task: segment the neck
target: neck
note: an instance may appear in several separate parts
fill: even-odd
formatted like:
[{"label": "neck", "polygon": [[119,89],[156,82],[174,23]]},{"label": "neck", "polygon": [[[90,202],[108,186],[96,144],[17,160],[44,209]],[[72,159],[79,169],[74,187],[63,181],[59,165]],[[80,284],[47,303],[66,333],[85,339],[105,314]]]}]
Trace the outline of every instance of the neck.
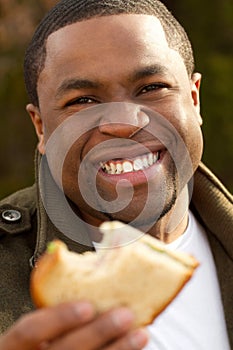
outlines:
[{"label": "neck", "polygon": [[[188,185],[182,191],[177,199],[175,204],[172,209],[157,222],[153,226],[147,233],[166,243],[170,243],[175,240],[184,233],[187,227],[188,223],[188,216],[189,198]],[[82,213],[82,218],[89,224],[93,227],[93,230],[89,229],[93,232],[89,232],[92,240],[99,242],[103,236],[99,232],[99,230],[94,228],[95,227],[99,227],[101,223],[106,220],[95,218],[86,213]],[[143,232],[147,232],[146,227],[140,226],[142,227],[137,227]]]},{"label": "neck", "polygon": [[185,186],[185,187],[182,191],[177,199],[175,204],[171,210],[155,224],[152,228],[148,233],[166,243],[170,243],[175,240],[182,235],[185,231],[187,227],[188,223],[189,194],[188,187],[189,186]]}]

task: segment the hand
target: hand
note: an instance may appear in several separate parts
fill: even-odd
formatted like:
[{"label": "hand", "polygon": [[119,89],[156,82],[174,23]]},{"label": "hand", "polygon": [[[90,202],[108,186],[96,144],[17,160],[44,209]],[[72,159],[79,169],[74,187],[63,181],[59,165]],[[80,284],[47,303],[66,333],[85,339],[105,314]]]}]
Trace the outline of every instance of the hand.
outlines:
[{"label": "hand", "polygon": [[33,312],[21,317],[12,328],[0,337],[0,349],[3,350],[97,350],[140,350],[146,345],[148,338],[146,331],[142,329],[132,330],[133,316],[129,309],[123,308],[112,310],[100,315],[96,316],[92,306],[86,302],[81,302],[77,303],[70,303],[64,304],[54,307],[41,309]]}]

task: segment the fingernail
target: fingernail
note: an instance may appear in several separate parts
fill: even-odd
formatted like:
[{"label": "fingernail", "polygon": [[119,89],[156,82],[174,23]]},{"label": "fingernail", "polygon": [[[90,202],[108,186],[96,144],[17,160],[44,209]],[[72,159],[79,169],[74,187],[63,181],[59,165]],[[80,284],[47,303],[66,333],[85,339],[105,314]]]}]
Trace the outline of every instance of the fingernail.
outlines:
[{"label": "fingernail", "polygon": [[120,309],[113,311],[112,316],[112,320],[115,326],[122,329],[127,328],[133,323],[133,319],[134,319],[132,312],[130,310],[122,308],[123,309]]},{"label": "fingernail", "polygon": [[147,334],[146,330],[141,330],[141,329],[132,333],[130,337],[130,343],[133,349],[137,350],[141,349],[147,344],[148,340],[148,332]]},{"label": "fingernail", "polygon": [[74,312],[75,312],[77,317],[82,320],[84,321],[89,320],[93,318],[95,313],[92,305],[86,302],[81,302],[83,303],[79,303],[74,306]]}]

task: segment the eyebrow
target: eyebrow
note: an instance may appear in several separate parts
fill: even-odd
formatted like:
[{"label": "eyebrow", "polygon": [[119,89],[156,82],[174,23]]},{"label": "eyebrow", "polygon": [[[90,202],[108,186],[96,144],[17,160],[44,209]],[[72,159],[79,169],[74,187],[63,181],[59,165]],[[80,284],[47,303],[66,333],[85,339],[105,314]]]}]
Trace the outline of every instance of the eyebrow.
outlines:
[{"label": "eyebrow", "polygon": [[102,84],[97,82],[91,81],[87,79],[72,78],[72,79],[65,79],[59,87],[56,93],[56,98],[58,98],[60,97],[67,92],[68,92],[71,90],[85,89],[98,88],[102,86]]},{"label": "eyebrow", "polygon": [[[67,79],[62,82],[62,83],[59,87],[56,93],[56,99],[60,98],[64,94],[72,90],[87,89],[96,89],[101,87],[104,85],[99,82],[92,81],[88,79],[70,78],[72,79]],[[155,64],[147,66],[146,66],[139,69],[135,71],[131,74],[130,80],[131,82],[135,82],[146,77],[152,76],[157,74],[161,75],[165,75],[168,71],[167,68],[159,64]]]},{"label": "eyebrow", "polygon": [[141,79],[154,75],[165,75],[168,73],[168,69],[165,67],[159,64],[154,64],[152,65],[147,66],[140,68],[142,69],[137,70],[132,74],[131,81],[134,82]]}]

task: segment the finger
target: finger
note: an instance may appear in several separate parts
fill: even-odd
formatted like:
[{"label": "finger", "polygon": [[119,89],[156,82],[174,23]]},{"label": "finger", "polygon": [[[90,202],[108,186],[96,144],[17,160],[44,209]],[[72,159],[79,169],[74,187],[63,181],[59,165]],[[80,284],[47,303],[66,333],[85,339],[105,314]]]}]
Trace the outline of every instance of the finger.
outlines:
[{"label": "finger", "polygon": [[149,338],[148,332],[144,329],[139,329],[137,330],[129,333],[118,340],[112,344],[108,346],[103,348],[103,350],[140,350],[144,348],[147,345]]},{"label": "finger", "polygon": [[95,350],[103,347],[111,341],[118,338],[127,332],[132,326],[134,317],[131,311],[125,308],[120,308],[106,313],[101,315],[91,322],[85,325],[80,329],[71,333],[66,335],[53,343],[49,348],[49,350],[77,350],[78,345],[78,349],[87,350]]},{"label": "finger", "polygon": [[41,344],[54,339],[68,331],[81,326],[87,322],[94,318],[95,314],[93,308],[89,303],[82,302],[80,303],[70,303],[64,304],[54,307],[41,309],[24,316],[4,335],[0,339],[0,349],[9,350],[16,350],[20,349],[27,350],[38,347]]}]

